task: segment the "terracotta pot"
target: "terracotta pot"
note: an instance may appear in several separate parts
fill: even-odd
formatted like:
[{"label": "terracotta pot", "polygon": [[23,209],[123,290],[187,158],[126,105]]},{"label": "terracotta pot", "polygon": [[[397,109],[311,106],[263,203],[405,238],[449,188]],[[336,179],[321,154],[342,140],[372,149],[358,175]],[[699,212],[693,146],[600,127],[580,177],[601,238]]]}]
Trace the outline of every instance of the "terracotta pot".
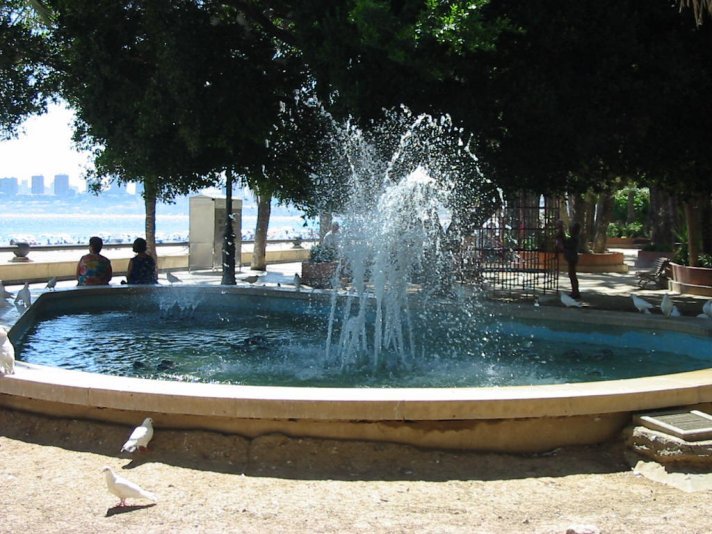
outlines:
[{"label": "terracotta pot", "polygon": [[[587,253],[579,254],[577,268],[577,272],[587,272],[591,273],[604,272],[610,272],[625,273],[629,270],[627,265],[624,260],[624,254],[620,252],[608,252],[606,253]],[[559,254],[559,261],[560,269],[566,269],[567,264],[563,254]]]},{"label": "terracotta pot", "polygon": [[706,296],[712,296],[712,268],[698,267],[692,267],[671,263],[672,271],[672,279],[670,283],[670,289],[677,292]]},{"label": "terracotta pot", "polygon": [[14,255],[19,258],[25,258],[29,253],[31,248],[29,244],[25,242],[15,242],[15,248],[13,251]]},{"label": "terracotta pot", "polygon": [[339,265],[338,262],[321,262],[317,263],[309,262],[302,262],[302,269],[301,282],[306,285],[317,288],[331,288],[334,274]]},{"label": "terracotta pot", "polygon": [[608,247],[623,248],[637,248],[645,245],[650,243],[649,239],[641,237],[608,237],[606,240],[606,244]]}]

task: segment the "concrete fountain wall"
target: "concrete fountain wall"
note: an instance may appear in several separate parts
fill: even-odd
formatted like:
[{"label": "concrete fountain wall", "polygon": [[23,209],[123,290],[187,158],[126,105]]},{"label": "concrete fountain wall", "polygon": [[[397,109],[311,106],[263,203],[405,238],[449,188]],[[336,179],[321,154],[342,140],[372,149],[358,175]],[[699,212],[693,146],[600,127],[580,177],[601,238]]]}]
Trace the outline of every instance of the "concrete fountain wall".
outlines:
[{"label": "concrete fountain wall", "polygon": [[[372,389],[275,387],[185,383],[108,376],[19,363],[15,375],[0,377],[0,406],[57,416],[133,424],[147,416],[153,417],[158,428],[206,429],[252,437],[272,433],[309,437],[397,442],[427,447],[517,452],[537,452],[568,445],[597,443],[613,438],[637,411],[683,406],[712,407],[712,369],[646,378],[586,383],[512,387],[465,388]],[[498,311],[523,318],[547,316],[552,319],[617,324],[624,322],[632,327],[671,328],[712,338],[712,326],[701,320],[682,322],[657,317],[587,310],[578,315],[559,308],[538,308],[510,305]],[[56,300],[79,294],[108,295],[113,291],[149,292],[151,287],[81,289],[43,294],[9,334],[18,337],[45,301]],[[299,299],[324,298],[319,290],[311,294],[276,290],[283,297]],[[226,288],[213,289],[255,295],[273,295],[275,290]]]}]

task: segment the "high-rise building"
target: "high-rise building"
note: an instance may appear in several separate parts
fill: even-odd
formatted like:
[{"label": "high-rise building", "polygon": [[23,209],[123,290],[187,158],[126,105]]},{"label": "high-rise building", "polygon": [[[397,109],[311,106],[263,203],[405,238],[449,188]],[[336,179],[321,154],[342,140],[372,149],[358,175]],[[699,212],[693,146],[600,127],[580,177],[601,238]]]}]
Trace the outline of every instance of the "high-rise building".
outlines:
[{"label": "high-rise building", "polygon": [[69,183],[69,179],[68,175],[64,174],[56,174],[54,177],[54,196],[68,196],[70,193]]},{"label": "high-rise building", "polygon": [[31,193],[34,195],[41,195],[45,194],[44,175],[32,175],[31,178]]},{"label": "high-rise building", "polygon": [[0,178],[0,193],[9,196],[13,196],[17,195],[19,190],[18,181],[17,177],[7,177],[5,178]]}]

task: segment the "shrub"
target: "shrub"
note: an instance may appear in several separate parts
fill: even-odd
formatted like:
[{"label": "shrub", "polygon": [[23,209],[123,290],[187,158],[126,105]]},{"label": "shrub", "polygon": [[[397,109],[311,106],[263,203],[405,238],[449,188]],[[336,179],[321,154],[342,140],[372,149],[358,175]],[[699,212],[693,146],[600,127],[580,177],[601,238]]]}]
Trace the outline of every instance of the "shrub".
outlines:
[{"label": "shrub", "polygon": [[309,261],[313,263],[317,263],[330,262],[337,261],[337,253],[335,249],[331,247],[325,247],[320,244],[318,244],[311,247]]}]

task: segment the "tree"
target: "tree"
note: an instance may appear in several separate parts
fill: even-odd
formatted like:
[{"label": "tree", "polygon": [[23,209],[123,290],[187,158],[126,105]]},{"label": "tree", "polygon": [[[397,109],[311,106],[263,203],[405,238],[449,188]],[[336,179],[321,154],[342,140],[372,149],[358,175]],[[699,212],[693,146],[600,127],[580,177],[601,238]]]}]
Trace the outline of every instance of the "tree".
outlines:
[{"label": "tree", "polygon": [[56,80],[53,75],[53,50],[48,41],[46,32],[41,31],[41,26],[34,11],[22,0],[5,0],[0,6],[0,140],[6,140],[16,136],[20,125],[29,116],[45,112],[47,100],[53,98],[56,90]]}]

